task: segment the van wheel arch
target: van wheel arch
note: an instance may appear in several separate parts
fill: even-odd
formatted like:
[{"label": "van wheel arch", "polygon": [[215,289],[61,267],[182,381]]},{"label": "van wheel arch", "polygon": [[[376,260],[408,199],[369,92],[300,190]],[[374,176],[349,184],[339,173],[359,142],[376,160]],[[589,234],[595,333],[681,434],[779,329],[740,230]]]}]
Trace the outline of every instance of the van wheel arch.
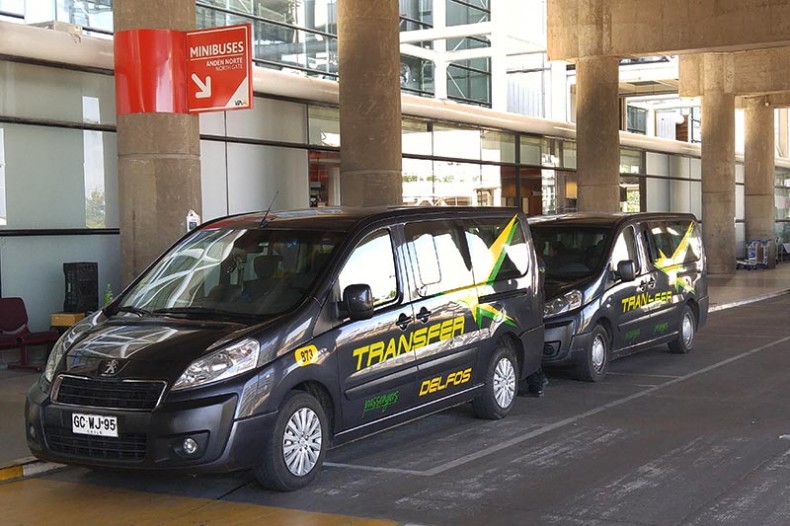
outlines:
[{"label": "van wheel arch", "polygon": [[514,333],[507,332],[507,333],[501,335],[496,341],[495,347],[502,346],[508,347],[514,352],[517,364],[518,378],[523,374],[523,369],[525,361],[524,348],[521,342]]},{"label": "van wheel arch", "polygon": [[335,429],[335,422],[339,421],[336,414],[336,405],[327,387],[318,381],[307,381],[294,386],[292,389],[306,392],[316,398],[322,407],[328,421],[328,429],[330,433],[330,447],[333,440]]}]

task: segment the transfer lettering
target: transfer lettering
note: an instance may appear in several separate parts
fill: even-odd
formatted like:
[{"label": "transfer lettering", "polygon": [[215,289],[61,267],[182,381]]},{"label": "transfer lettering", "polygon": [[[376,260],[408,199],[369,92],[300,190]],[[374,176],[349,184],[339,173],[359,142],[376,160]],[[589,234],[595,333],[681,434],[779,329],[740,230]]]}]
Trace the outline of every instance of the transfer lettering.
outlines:
[{"label": "transfer lettering", "polygon": [[449,340],[464,333],[465,316],[459,316],[442,322],[423,327],[405,334],[401,334],[388,340],[377,341],[354,350],[352,354],[356,359],[356,371],[387,361],[426,346],[432,343]]},{"label": "transfer lettering", "polygon": [[647,292],[637,295],[626,297],[621,300],[622,304],[623,312],[628,312],[653,303],[667,303],[671,301],[673,292],[669,290],[667,291],[663,291],[653,295]]}]

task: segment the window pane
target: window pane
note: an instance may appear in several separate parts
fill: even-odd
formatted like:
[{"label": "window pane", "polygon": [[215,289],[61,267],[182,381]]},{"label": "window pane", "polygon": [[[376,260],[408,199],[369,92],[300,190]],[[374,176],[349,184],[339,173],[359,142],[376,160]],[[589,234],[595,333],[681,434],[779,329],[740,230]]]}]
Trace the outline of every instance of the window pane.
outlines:
[{"label": "window pane", "polygon": [[610,268],[613,272],[617,272],[618,263],[629,260],[633,261],[639,269],[639,263],[634,243],[635,241],[633,230],[631,227],[627,227],[618,237],[613,248],[610,263]]},{"label": "window pane", "polygon": [[310,105],[308,111],[309,141],[311,145],[318,145],[340,147],[340,141],[339,108]]},{"label": "window pane", "polygon": [[496,162],[500,162],[511,163],[515,162],[515,134],[496,131],[482,130],[482,160]]},{"label": "window pane", "polygon": [[562,146],[562,166],[567,169],[576,169],[577,165],[576,143],[572,141],[563,141]]},{"label": "window pane", "polygon": [[458,229],[454,227],[452,223],[439,221],[406,224],[405,229],[407,248],[415,269],[418,291],[421,296],[426,297],[470,286],[473,282],[472,273],[467,267],[463,257],[462,244]]},{"label": "window pane", "polygon": [[402,126],[402,152],[405,154],[432,155],[432,137],[431,133],[428,129],[428,123],[424,121],[409,119],[403,119]]},{"label": "window pane", "polygon": [[480,160],[481,146],[481,134],[479,129],[475,128],[465,128],[458,126],[438,125],[434,127],[434,155],[442,157]]},{"label": "window pane", "polygon": [[367,284],[371,289],[374,300],[374,305],[380,305],[396,299],[398,289],[392,245],[389,232],[385,230],[374,233],[368,236],[357,246],[349,257],[338,277],[340,293],[350,284]]},{"label": "window pane", "polygon": [[528,252],[522,228],[516,217],[511,218],[485,219],[465,222],[464,228],[471,258],[475,280],[477,284],[492,284],[496,281],[521,277],[526,273],[528,266]]},{"label": "window pane", "polygon": [[117,204],[117,154],[115,133],[28,125],[0,124],[0,149],[3,168],[0,174],[4,179],[5,210],[2,214],[8,228],[117,228],[119,223]]},{"label": "window pane", "polygon": [[64,121],[74,123],[115,124],[115,96],[113,76],[19,63],[0,62],[0,93],[14,95],[0,97],[0,114],[6,117],[14,117]]},{"label": "window pane", "polygon": [[620,154],[620,173],[629,174],[639,174],[644,173],[643,153],[637,150],[621,149]]},{"label": "window pane", "polygon": [[519,140],[520,142],[520,163],[522,164],[539,166],[541,163],[541,145],[542,141],[540,138],[525,136],[521,136]]}]

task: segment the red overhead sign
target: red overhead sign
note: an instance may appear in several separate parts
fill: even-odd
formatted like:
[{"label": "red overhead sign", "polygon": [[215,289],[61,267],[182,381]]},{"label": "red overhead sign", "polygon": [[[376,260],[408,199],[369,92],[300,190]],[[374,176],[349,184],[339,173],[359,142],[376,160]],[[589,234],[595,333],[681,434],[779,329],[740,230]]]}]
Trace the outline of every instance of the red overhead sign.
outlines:
[{"label": "red overhead sign", "polygon": [[251,24],[238,25],[201,30],[186,33],[187,54],[188,111],[192,113],[210,111],[252,108]]}]

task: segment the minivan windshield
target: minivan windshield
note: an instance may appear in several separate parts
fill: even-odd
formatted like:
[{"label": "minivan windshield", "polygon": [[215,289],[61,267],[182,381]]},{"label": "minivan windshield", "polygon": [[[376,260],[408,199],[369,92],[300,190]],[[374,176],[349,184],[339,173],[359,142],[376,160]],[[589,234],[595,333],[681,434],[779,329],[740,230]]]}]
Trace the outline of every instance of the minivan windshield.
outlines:
[{"label": "minivan windshield", "polygon": [[116,310],[142,315],[204,316],[231,316],[250,317],[267,316],[286,312],[301,303],[345,234],[336,232],[266,229],[249,229],[208,228],[197,231],[172,249],[148,271],[136,285],[126,293]]},{"label": "minivan windshield", "polygon": [[544,259],[546,279],[562,280],[581,279],[597,274],[606,263],[606,250],[610,242],[612,232],[611,228],[599,227],[545,225],[534,223],[529,225],[535,240],[536,251]]}]

